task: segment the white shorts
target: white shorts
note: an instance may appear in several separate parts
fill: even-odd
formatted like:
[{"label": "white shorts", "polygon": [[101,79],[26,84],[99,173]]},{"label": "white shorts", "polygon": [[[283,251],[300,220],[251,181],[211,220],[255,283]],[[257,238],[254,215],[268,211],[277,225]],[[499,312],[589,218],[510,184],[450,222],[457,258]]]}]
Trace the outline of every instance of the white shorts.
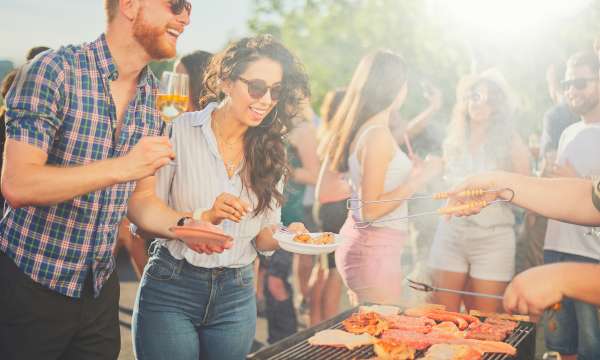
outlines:
[{"label": "white shorts", "polygon": [[482,280],[507,282],[511,280],[515,272],[515,252],[516,242],[514,229],[511,225],[483,227],[467,223],[462,219],[453,218],[449,221],[440,220],[430,252],[428,264],[431,269],[462,273],[468,273],[470,277]]}]

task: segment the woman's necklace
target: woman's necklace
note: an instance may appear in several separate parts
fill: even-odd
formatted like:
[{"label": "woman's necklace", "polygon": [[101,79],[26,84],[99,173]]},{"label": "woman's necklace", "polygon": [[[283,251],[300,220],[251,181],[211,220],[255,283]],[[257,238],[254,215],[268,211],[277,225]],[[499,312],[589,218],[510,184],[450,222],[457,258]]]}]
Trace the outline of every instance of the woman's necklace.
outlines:
[{"label": "woman's necklace", "polygon": [[244,138],[239,138],[233,141],[228,142],[224,140],[219,126],[219,123],[216,119],[214,120],[216,137],[220,146],[222,155],[223,162],[229,177],[233,176],[234,173],[241,160],[240,154],[243,150],[234,151],[236,152],[230,158],[225,150],[233,151],[236,145],[240,143]]}]

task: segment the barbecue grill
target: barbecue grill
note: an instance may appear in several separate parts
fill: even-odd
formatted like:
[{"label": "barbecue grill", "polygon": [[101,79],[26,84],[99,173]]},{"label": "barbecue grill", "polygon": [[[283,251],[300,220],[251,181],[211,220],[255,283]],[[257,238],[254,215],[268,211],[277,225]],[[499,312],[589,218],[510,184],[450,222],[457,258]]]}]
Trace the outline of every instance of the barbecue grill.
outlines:
[{"label": "barbecue grill", "polygon": [[[366,359],[374,357],[373,346],[365,346],[351,350],[340,348],[310,345],[306,340],[317,332],[327,329],[343,329],[342,321],[358,311],[358,307],[346,311],[331,319],[315,326],[304,330],[247,356],[247,359],[256,360],[297,360],[337,359],[341,360]],[[515,329],[504,341],[517,348],[517,355],[514,357],[504,354],[486,353],[482,358],[486,360],[530,360],[535,358],[535,323],[520,321]],[[419,351],[415,354],[417,359],[424,355],[425,351]]]}]

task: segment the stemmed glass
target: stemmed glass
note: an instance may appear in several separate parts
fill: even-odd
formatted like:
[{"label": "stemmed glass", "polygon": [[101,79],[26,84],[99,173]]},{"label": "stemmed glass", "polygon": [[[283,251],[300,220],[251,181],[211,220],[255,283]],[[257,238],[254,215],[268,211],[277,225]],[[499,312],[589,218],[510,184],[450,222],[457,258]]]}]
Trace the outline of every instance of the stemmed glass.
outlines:
[{"label": "stemmed glass", "polygon": [[[165,71],[162,74],[157,97],[157,107],[161,115],[161,119],[163,120],[163,134],[167,134],[171,138],[171,124],[174,119],[186,111],[189,100],[189,78],[187,74],[183,74]],[[175,162],[170,162],[172,166]]]}]

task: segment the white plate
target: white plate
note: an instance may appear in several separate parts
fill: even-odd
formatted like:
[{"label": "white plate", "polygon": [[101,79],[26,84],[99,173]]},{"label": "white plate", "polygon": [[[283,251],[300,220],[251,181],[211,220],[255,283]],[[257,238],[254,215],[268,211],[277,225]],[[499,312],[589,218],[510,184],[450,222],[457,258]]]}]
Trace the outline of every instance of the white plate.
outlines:
[{"label": "white plate", "polygon": [[[336,250],[336,249],[344,240],[341,235],[333,233],[334,237],[334,243],[325,245],[307,244],[297,242],[293,240],[296,235],[283,232],[278,232],[274,234],[274,238],[278,241],[281,248],[289,252],[308,255],[314,255],[330,253]],[[311,237],[317,237],[324,233],[310,233]]]}]

